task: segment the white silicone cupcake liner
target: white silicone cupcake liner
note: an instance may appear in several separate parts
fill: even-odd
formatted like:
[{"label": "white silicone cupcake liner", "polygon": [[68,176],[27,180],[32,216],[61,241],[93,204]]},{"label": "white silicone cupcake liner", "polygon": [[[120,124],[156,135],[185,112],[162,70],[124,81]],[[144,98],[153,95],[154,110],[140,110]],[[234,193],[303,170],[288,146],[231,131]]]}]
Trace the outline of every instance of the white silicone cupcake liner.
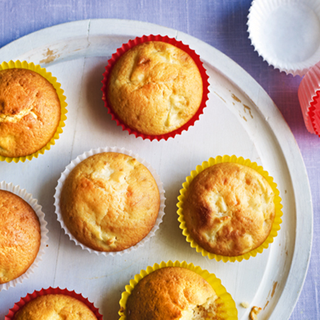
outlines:
[{"label": "white silicone cupcake liner", "polygon": [[248,26],[249,38],[257,53],[270,65],[288,74],[304,76],[308,69],[320,61],[320,0],[253,0],[251,7],[249,11],[247,26]]},{"label": "white silicone cupcake liner", "polygon": [[[98,255],[112,255],[110,256],[119,255],[123,255],[124,253],[128,253],[138,248],[143,246],[155,233],[159,228],[164,216],[165,200],[163,185],[158,175],[154,169],[143,159],[134,153],[123,148],[113,147],[106,147],[91,150],[80,155],[70,163],[62,173],[58,181],[54,197],[55,201],[54,203],[56,210],[57,218],[68,237],[83,249],[88,251],[91,253],[93,252]],[[159,190],[160,198],[160,206],[158,216],[156,222],[154,226],[148,235],[137,244],[131,247],[121,251],[113,252],[107,252],[94,250],[86,246],[81,243],[70,233],[63,220],[60,207],[60,201],[61,191],[64,183],[67,177],[72,170],[81,162],[87,158],[95,154],[102,153],[104,152],[115,152],[125,154],[130,156],[134,158],[146,167],[150,172],[154,178],[157,184]]]},{"label": "white silicone cupcake liner", "polygon": [[20,186],[15,186],[11,183],[7,183],[3,180],[0,184],[0,189],[5,190],[17,195],[29,204],[38,216],[40,224],[41,236],[41,242],[39,250],[36,258],[32,264],[24,274],[13,280],[3,284],[0,284],[0,291],[9,289],[11,287],[15,287],[18,283],[22,283],[26,279],[33,273],[34,273],[36,268],[41,260],[43,255],[44,255],[45,251],[46,244],[48,240],[48,235],[47,237],[48,230],[46,227],[47,223],[45,220],[45,215],[42,211],[42,207],[38,204],[37,200],[33,198],[31,194],[27,193],[25,189],[21,189]]},{"label": "white silicone cupcake liner", "polygon": [[311,104],[313,103],[318,91],[320,90],[320,62],[309,69],[309,70],[302,80],[299,86],[298,91],[298,95],[301,108],[305,123],[307,128],[310,133],[316,133],[313,126],[310,116],[309,112]]}]

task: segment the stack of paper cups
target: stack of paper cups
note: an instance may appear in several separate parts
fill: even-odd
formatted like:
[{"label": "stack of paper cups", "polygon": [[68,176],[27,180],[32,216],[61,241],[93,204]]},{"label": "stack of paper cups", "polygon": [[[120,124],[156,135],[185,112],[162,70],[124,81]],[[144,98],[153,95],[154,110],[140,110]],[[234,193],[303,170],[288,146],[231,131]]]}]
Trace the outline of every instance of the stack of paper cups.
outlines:
[{"label": "stack of paper cups", "polygon": [[258,54],[270,65],[288,74],[303,76],[314,65],[320,61],[320,0],[253,0],[249,11],[248,20],[248,31],[251,42]]}]

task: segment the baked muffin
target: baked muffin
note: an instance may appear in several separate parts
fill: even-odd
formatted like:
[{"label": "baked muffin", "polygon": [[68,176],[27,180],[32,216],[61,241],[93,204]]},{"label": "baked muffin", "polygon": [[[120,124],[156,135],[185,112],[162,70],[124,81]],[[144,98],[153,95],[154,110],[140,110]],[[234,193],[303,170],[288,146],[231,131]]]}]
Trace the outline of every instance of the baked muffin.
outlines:
[{"label": "baked muffin", "polygon": [[94,250],[108,252],[121,251],[135,245],[148,235],[155,224],[158,215],[160,204],[160,197],[158,187],[155,180],[149,170],[142,164],[134,158],[125,154],[114,152],[102,152],[85,159],[76,166],[67,177],[61,190],[60,207],[62,218],[69,232],[82,244]]},{"label": "baked muffin", "polygon": [[222,162],[209,167],[198,174],[191,182],[186,192],[185,199],[183,205],[183,211],[186,227],[194,241],[202,248],[208,252],[219,255],[232,257],[242,255],[260,246],[266,239],[270,233],[276,212],[275,203],[275,194],[268,182],[262,175],[252,168],[238,163],[228,162]]},{"label": "baked muffin", "polygon": [[53,85],[42,76],[36,72],[26,69],[14,68],[10,69],[0,70],[0,155],[6,157],[21,157],[30,155],[44,147],[51,139],[54,135],[58,127],[61,114],[61,108],[59,98]]},{"label": "baked muffin", "polygon": [[123,54],[115,63],[109,74],[106,91],[106,98],[109,106],[121,121],[133,130],[146,135],[163,135],[178,129],[188,122],[196,113],[201,105],[203,94],[203,81],[197,65],[187,52],[171,44],[160,41],[149,41],[134,46]]},{"label": "baked muffin", "polygon": [[197,320],[204,319],[209,320],[214,319],[218,319],[216,313],[218,305],[217,300],[217,296],[215,292],[208,282],[194,271],[181,267],[165,267],[157,270],[149,274],[139,281],[128,298],[126,306],[126,316],[127,320],[163,320],[189,319]]},{"label": "baked muffin", "polygon": [[77,299],[67,295],[61,294],[48,294],[46,295],[39,296],[29,302],[20,310],[14,315],[14,320],[49,320],[53,319],[76,320],[97,320],[97,318],[87,305]]},{"label": "baked muffin", "polygon": [[41,238],[40,223],[36,214],[28,203],[18,196],[8,191],[0,190],[0,264],[0,284],[3,284],[15,279],[24,274],[34,261],[39,251]]}]

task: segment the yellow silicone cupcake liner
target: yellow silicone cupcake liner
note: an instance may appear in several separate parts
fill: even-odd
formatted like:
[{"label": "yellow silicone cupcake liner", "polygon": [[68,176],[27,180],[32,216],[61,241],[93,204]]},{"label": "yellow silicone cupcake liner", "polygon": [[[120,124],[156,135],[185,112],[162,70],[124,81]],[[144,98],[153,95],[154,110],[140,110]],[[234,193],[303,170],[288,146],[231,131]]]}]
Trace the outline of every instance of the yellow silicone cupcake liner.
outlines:
[{"label": "yellow silicone cupcake liner", "polygon": [[59,98],[60,103],[61,107],[61,116],[59,124],[56,131],[54,135],[46,145],[36,152],[26,156],[20,157],[8,157],[0,156],[0,161],[5,161],[9,163],[13,161],[16,163],[20,161],[24,163],[27,159],[30,160],[33,158],[37,158],[40,154],[44,154],[45,150],[50,150],[51,146],[55,144],[55,140],[59,139],[59,135],[63,132],[62,128],[66,125],[65,124],[67,109],[66,97],[64,96],[64,92],[61,88],[61,83],[57,82],[57,78],[53,77],[51,73],[47,71],[39,65],[35,65],[34,63],[29,63],[25,61],[20,62],[19,60],[15,61],[10,60],[12,61],[0,63],[0,71],[2,70],[11,69],[15,68],[26,69],[36,72],[42,76],[52,84],[56,91]]},{"label": "yellow silicone cupcake liner", "polygon": [[122,294],[119,304],[120,304],[120,309],[118,313],[120,316],[120,320],[126,320],[126,304],[129,297],[132,291],[139,281],[149,274],[161,268],[170,267],[181,267],[186,268],[195,272],[205,279],[211,286],[214,290],[218,297],[219,306],[218,307],[218,311],[219,319],[223,320],[226,319],[230,320],[234,320],[238,319],[238,314],[235,303],[231,295],[226,291],[225,287],[221,284],[221,280],[217,278],[214,274],[210,273],[206,270],[202,270],[199,266],[194,266],[192,263],[188,264],[184,261],[180,262],[179,261],[171,262],[173,261],[163,262],[163,261],[159,264],[155,263],[152,267],[148,266],[146,270],[143,270],[132,279],[130,280],[130,284],[125,286],[125,290]]},{"label": "yellow silicone cupcake liner", "polygon": [[[258,253],[262,253],[264,249],[268,248],[269,244],[272,243],[280,228],[282,212],[282,207],[280,193],[275,182],[274,182],[272,177],[260,166],[256,163],[242,157],[223,155],[225,156],[218,156],[215,158],[211,158],[196,167],[196,170],[191,171],[190,176],[187,177],[185,182],[182,184],[182,188],[178,197],[177,209],[178,216],[178,220],[180,223],[180,229],[182,229],[182,234],[186,237],[186,241],[189,242],[191,247],[194,248],[204,256],[206,256],[210,259],[214,259],[218,261],[222,260],[224,262],[228,261],[233,262],[237,261],[248,260],[251,256],[255,257]],[[183,205],[186,192],[192,181],[198,174],[207,168],[222,162],[229,162],[236,163],[250,167],[262,175],[267,180],[273,191],[275,196],[274,200],[275,206],[275,211],[276,211],[272,227],[268,237],[266,239],[259,247],[244,254],[237,256],[224,256],[208,252],[197,244],[188,231],[186,225],[183,212]]]}]

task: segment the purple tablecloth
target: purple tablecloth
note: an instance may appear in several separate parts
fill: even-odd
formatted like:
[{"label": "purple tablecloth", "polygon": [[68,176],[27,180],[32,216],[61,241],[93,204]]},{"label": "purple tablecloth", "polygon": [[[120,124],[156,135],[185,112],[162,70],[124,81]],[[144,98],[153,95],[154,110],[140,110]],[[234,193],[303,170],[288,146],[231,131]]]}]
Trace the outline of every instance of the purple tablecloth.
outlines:
[{"label": "purple tablecloth", "polygon": [[303,120],[297,94],[298,87],[301,80],[299,76],[294,77],[280,72],[267,64],[254,50],[250,43],[246,26],[248,10],[251,4],[251,0],[204,0],[200,1],[184,0],[161,0],[157,1],[137,0],[111,0],[107,1],[99,0],[84,1],[64,0],[26,0],[20,1],[0,0],[0,47],[34,31],[61,23],[84,19],[107,18],[138,20],[149,22],[172,28],[187,33],[208,43],[227,55],[247,71],[268,93],[280,110],[291,129],[296,139],[302,154],[308,173],[312,192],[314,212],[314,226],[313,249],[309,268],[305,283],[299,299],[290,319],[320,319],[320,299],[318,293],[320,289],[320,282],[318,269],[320,264],[320,256],[318,248],[320,244],[320,237],[318,232],[320,228],[319,208],[320,202],[319,186],[320,168],[320,139],[306,130]]}]

